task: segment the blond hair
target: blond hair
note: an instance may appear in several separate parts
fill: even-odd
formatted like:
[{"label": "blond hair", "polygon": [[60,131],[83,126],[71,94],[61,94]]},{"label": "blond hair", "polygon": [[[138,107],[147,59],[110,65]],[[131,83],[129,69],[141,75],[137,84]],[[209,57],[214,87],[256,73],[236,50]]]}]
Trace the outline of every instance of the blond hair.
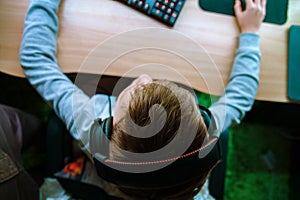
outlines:
[{"label": "blond hair", "polygon": [[[167,145],[176,137],[180,134],[181,145],[186,146],[186,152],[190,152],[199,148],[208,136],[207,129],[202,118],[193,96],[188,90],[179,87],[175,84],[168,81],[159,81],[150,83],[137,88],[132,95],[128,107],[128,111],[123,118],[116,123],[113,128],[113,132],[111,140],[118,148],[111,148],[111,159],[126,161],[131,160],[123,152],[123,150],[136,153],[145,153],[158,150]],[[170,199],[192,199],[200,190],[204,183],[209,172],[200,174],[192,179],[169,188],[153,189],[150,190],[138,188],[118,188],[129,197],[126,199],[159,199],[163,200]],[[132,127],[132,121],[139,127],[146,127],[154,121],[158,122],[165,121],[160,130],[156,134],[149,137],[144,137],[145,132],[151,133],[152,129],[140,132],[140,129]],[[185,143],[185,138],[188,138],[193,129],[196,135],[190,140]],[[169,159],[168,152],[155,160]],[[184,132],[178,131],[179,127],[184,125]]]}]

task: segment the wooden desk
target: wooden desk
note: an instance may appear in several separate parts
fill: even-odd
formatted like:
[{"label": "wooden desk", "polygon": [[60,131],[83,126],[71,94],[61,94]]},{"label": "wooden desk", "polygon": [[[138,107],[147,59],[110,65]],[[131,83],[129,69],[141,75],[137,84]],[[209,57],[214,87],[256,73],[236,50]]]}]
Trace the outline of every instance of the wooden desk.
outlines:
[{"label": "wooden desk", "polygon": [[[182,12],[174,27],[170,28],[118,2],[110,0],[64,0],[59,13],[60,21],[60,29],[58,41],[58,62],[64,72],[102,73],[107,75],[126,76],[132,77],[144,72],[148,73],[155,78],[165,78],[187,84],[185,80],[197,90],[215,95],[219,95],[223,92],[224,86],[228,81],[239,33],[235,22],[235,18],[230,16],[212,13],[201,10],[198,5],[198,0],[187,0]],[[287,95],[287,32],[291,24],[300,24],[300,0],[289,0],[288,21],[283,25],[264,23],[261,29],[262,62],[261,67],[261,82],[257,96],[258,100],[282,102],[288,102]],[[13,75],[25,77],[19,64],[19,49],[23,28],[23,20],[30,0],[0,0],[0,71]]]}]

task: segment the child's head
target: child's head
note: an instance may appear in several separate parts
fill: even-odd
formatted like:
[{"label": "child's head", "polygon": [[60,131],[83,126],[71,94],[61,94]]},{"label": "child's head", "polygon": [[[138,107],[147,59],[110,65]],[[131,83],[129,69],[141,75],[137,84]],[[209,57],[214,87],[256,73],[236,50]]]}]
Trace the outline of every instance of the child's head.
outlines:
[{"label": "child's head", "polygon": [[[124,151],[142,154],[161,150],[161,154],[157,157],[145,158],[145,161],[156,160],[164,160],[175,156],[179,153],[187,153],[200,148],[204,140],[208,138],[208,132],[200,112],[194,96],[191,92],[168,81],[153,81],[148,75],[142,75],[120,94],[117,103],[114,119],[113,134],[112,132],[111,142],[120,148],[111,148],[110,154],[110,158],[114,160],[128,161],[132,161]],[[209,171],[199,174],[192,179],[188,180],[170,188],[156,189],[147,190],[139,188],[118,188],[129,196],[138,199],[187,199],[191,198],[198,193],[204,183]],[[172,143],[175,137],[177,141],[173,146],[172,151],[162,151],[163,147]],[[177,174],[170,174],[170,176],[180,176],[180,172]],[[176,151],[184,148],[184,152]]]}]

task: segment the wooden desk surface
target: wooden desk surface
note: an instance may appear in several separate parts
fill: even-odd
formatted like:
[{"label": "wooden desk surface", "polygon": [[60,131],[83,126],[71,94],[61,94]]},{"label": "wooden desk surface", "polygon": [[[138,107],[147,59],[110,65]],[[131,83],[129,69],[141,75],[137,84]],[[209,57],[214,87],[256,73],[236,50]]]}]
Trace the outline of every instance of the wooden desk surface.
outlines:
[{"label": "wooden desk surface", "polygon": [[[59,13],[60,21],[60,29],[58,41],[58,62],[63,72],[101,73],[107,75],[125,76],[132,77],[144,72],[155,78],[165,78],[193,86],[197,90],[216,95],[221,94],[228,80],[238,40],[238,31],[234,17],[225,15],[207,12],[200,9],[198,5],[198,0],[187,0],[182,12],[173,28],[168,27],[118,2],[110,0],[64,0]],[[287,35],[289,27],[293,24],[300,25],[300,0],[289,0],[288,21],[283,25],[264,23],[261,29],[261,46],[262,50],[261,81],[257,96],[258,100],[282,102],[288,102],[287,95]],[[23,27],[24,16],[30,0],[0,0],[0,71],[13,75],[25,77],[19,64],[19,50]]]}]

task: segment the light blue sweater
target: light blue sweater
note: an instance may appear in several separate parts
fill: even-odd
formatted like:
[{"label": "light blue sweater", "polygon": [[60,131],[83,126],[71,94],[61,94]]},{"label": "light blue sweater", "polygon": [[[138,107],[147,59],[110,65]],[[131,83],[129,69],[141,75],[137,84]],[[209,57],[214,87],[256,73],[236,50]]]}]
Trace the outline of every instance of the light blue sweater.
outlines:
[{"label": "light blue sweater", "polygon": [[[29,7],[25,20],[25,24],[20,53],[20,61],[26,75],[30,82],[45,100],[50,103],[57,114],[63,121],[74,138],[82,142],[87,150],[89,149],[88,136],[89,129],[96,118],[105,118],[110,116],[108,98],[106,95],[95,95],[91,98],[85,94],[68,79],[61,71],[56,61],[56,49],[58,26],[58,19],[56,15],[60,1],[58,0],[32,0]],[[232,125],[240,123],[246,112],[250,110],[254,101],[259,82],[259,65],[260,63],[259,36],[252,33],[245,33],[240,35],[239,39],[239,43],[229,82],[224,93],[218,101],[209,108],[213,114],[216,120],[219,132],[225,130]],[[111,97],[112,112],[114,109],[116,97]]]}]

